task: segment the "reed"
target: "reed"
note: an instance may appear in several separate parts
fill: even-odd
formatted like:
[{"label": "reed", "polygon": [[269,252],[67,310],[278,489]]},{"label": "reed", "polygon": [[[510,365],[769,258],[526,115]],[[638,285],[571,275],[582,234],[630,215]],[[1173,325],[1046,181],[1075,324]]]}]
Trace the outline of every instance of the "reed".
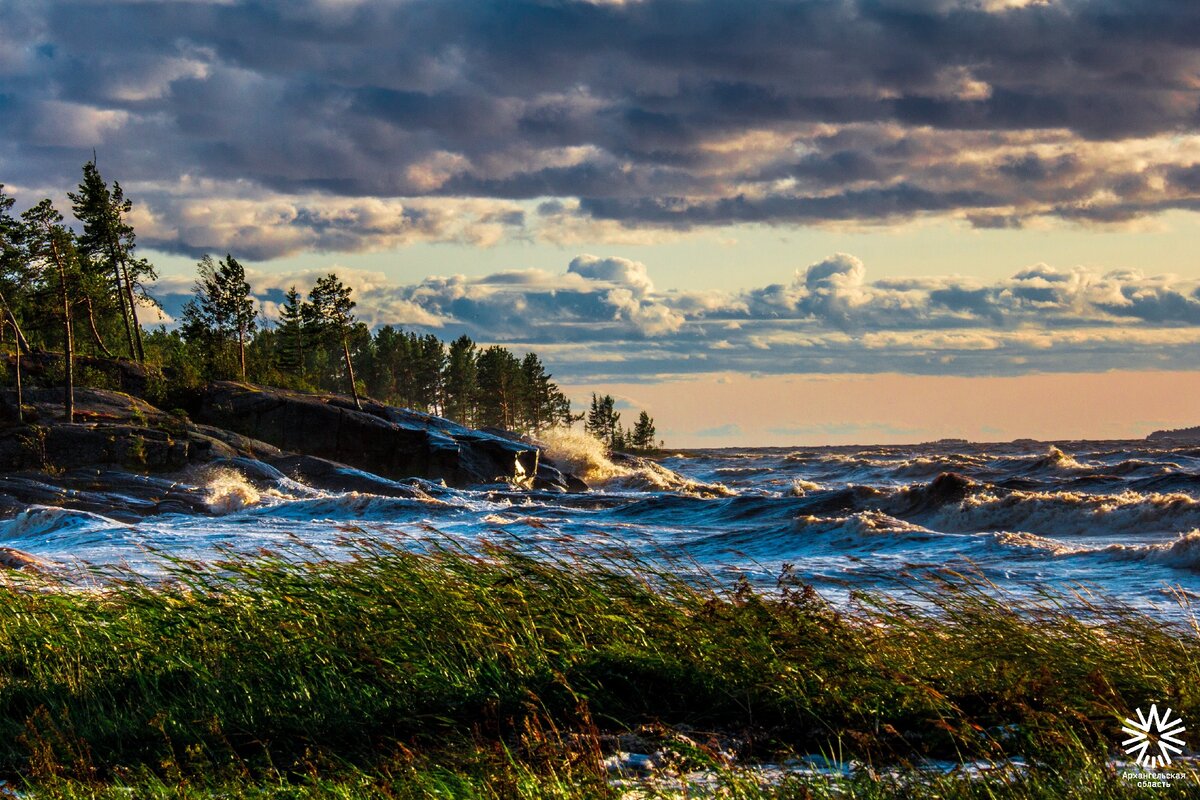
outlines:
[{"label": "reed", "polygon": [[[348,797],[561,797],[619,795],[603,764],[618,735],[631,733],[662,752],[677,773],[704,769],[731,796],[812,796],[839,791],[867,797],[1143,797],[1106,766],[1123,717],[1153,701],[1200,720],[1200,640],[1195,629],[1175,627],[1085,591],[1045,593],[1031,600],[1005,596],[978,576],[942,572],[913,578],[904,598],[864,595],[837,609],[787,572],[767,591],[621,555],[424,548],[367,538],[345,545],[344,559],[264,554],[207,565],[172,559],[165,582],[106,575],[100,589],[82,590],[40,579],[11,577],[0,585],[0,776],[36,797],[175,796]],[[747,764],[821,752],[865,765],[853,778],[786,778],[769,785]],[[1029,768],[970,780],[919,770],[925,759],[1004,761],[1023,756]]]}]

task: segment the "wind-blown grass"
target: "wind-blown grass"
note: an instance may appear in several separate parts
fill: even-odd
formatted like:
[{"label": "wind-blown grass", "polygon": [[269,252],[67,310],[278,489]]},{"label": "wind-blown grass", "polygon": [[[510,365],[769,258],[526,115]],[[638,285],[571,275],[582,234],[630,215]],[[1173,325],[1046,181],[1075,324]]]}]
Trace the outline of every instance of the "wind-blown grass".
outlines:
[{"label": "wind-blown grass", "polygon": [[[9,579],[0,594],[0,777],[42,796],[100,796],[136,785],[138,796],[549,796],[593,796],[612,792],[602,762],[617,733],[630,731],[674,754],[680,768],[719,769],[728,791],[754,797],[763,790],[736,766],[789,753],[829,753],[870,766],[852,784],[862,796],[1138,796],[1105,766],[1123,717],[1154,702],[1200,720],[1200,637],[1109,602],[1062,594],[1017,602],[975,578],[946,574],[914,582],[915,602],[862,596],[852,609],[836,609],[785,573],[774,592],[741,585],[724,589],[633,561],[523,555],[511,550],[414,552],[373,539],[353,545],[346,561],[295,561],[272,555],[209,566],[173,561],[166,583],[118,579],[87,593],[39,581]],[[925,758],[1002,760],[1023,755],[1033,764],[1027,774],[997,781],[925,777],[910,768]],[[839,782],[793,779],[770,790],[787,796],[826,791]]]}]

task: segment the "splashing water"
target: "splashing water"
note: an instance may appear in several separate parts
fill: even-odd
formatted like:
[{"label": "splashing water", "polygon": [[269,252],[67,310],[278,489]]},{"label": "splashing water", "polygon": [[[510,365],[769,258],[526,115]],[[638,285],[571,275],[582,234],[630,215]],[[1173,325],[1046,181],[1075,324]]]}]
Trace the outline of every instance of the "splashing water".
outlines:
[{"label": "splashing water", "polygon": [[557,464],[580,477],[588,483],[601,483],[616,478],[629,476],[632,471],[611,461],[606,447],[601,441],[585,432],[561,427],[548,430],[539,435],[540,442],[546,447],[548,456]]},{"label": "splashing water", "polygon": [[623,464],[613,460],[602,442],[589,434],[568,428],[555,428],[540,434],[540,441],[546,447],[549,458],[557,464],[576,474],[591,485],[622,489],[672,491],[705,496],[731,496],[734,492],[719,483],[703,483],[686,478],[650,460],[634,456],[619,456]]},{"label": "splashing water", "polygon": [[204,486],[208,508],[213,514],[229,514],[257,504],[262,500],[262,495],[240,472],[226,468],[219,468],[208,473]]},{"label": "splashing water", "polygon": [[809,492],[820,491],[823,487],[819,484],[815,482],[802,479],[793,479],[787,493],[789,496],[798,497],[805,497]]}]

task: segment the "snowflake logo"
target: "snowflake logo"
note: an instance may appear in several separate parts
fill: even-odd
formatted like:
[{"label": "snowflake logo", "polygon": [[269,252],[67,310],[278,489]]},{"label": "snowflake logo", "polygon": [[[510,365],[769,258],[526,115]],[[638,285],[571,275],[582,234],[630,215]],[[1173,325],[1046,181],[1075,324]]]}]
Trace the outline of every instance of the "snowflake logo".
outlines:
[{"label": "snowflake logo", "polygon": [[[1168,707],[1160,717],[1156,704],[1152,704],[1148,716],[1139,708],[1135,710],[1139,719],[1125,718],[1122,730],[1132,737],[1121,743],[1128,755],[1135,757],[1135,763],[1143,768],[1150,769],[1165,767],[1171,763],[1171,754],[1180,754],[1185,746],[1185,742],[1177,737],[1185,730],[1182,719],[1178,716],[1172,717],[1172,710]],[[1157,746],[1158,753],[1149,752],[1153,745]]]}]

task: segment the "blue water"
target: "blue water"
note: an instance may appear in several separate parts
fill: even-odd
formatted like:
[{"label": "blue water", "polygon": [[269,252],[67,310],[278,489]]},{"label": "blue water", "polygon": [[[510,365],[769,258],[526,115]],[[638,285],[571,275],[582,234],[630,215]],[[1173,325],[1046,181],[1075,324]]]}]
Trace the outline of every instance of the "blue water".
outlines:
[{"label": "blue water", "polygon": [[1025,443],[999,445],[939,444],[906,447],[725,449],[683,452],[661,460],[661,467],[594,463],[598,457],[565,452],[578,469],[591,471],[594,489],[582,494],[559,494],[494,487],[468,491],[431,487],[415,498],[321,491],[290,479],[248,479],[233,466],[179,476],[209,498],[210,514],[167,514],[120,522],[103,514],[36,506],[0,522],[0,543],[75,570],[84,565],[126,566],[151,576],[162,571],[164,554],[202,560],[266,550],[337,555],[340,541],[376,536],[419,548],[442,543],[472,548],[489,541],[552,554],[586,548],[596,552],[622,552],[732,584],[739,576],[771,587],[785,565],[834,601],[844,601],[852,590],[899,591],[907,578],[946,568],[976,572],[1007,592],[1026,593],[1044,585],[1068,590],[1079,586],[1174,618],[1188,615],[1180,603],[1200,594],[1200,448],[1156,446],[1141,442]]}]

